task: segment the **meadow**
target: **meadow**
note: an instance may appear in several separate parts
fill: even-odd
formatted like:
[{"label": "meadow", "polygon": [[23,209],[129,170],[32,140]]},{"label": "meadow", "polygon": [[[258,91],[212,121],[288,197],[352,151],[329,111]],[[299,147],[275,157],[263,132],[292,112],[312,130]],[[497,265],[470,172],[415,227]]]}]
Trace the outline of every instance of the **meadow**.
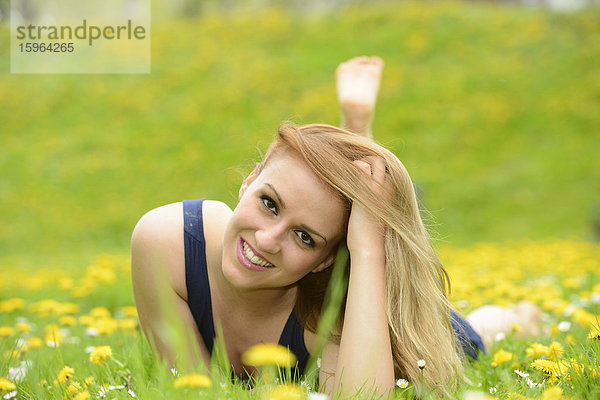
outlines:
[{"label": "meadow", "polygon": [[[64,269],[40,269],[35,272],[3,269],[0,273],[0,372],[0,392],[6,398],[31,399],[54,398],[84,399],[91,398],[145,399],[174,398],[238,399],[243,398],[276,399],[317,399],[314,374],[290,384],[283,371],[278,381],[259,378],[252,393],[240,382],[231,383],[229,369],[219,353],[215,355],[210,379],[204,371],[185,371],[173,369],[155,359],[139,328],[129,282],[129,259],[125,256],[101,255],[82,271],[66,273]],[[461,248],[447,246],[439,251],[454,281],[453,301],[457,308],[465,313],[477,306],[492,303],[507,305],[526,300],[539,304],[545,314],[543,335],[536,339],[518,340],[515,336],[520,328],[515,325],[513,333],[501,338],[476,361],[469,359],[465,365],[466,375],[471,383],[463,386],[454,398],[544,399],[591,399],[600,397],[600,331],[597,318],[600,313],[599,246],[595,244],[552,240],[520,242],[509,244],[478,244]],[[284,364],[288,358],[271,349],[259,349],[258,359]],[[412,398],[412,383],[399,381],[394,398]],[[373,398],[365,394],[357,398]]]},{"label": "meadow", "polygon": [[[466,372],[471,382],[455,396],[462,398],[482,393],[493,398],[600,398],[598,321],[600,296],[598,231],[600,227],[600,77],[600,11],[555,14],[539,9],[453,2],[405,3],[351,6],[324,14],[296,14],[280,8],[210,12],[188,19],[156,19],[152,29],[152,74],[146,75],[10,75],[8,29],[0,28],[0,291],[0,378],[0,394],[6,398],[224,398],[269,397],[274,386],[260,385],[252,392],[230,382],[226,372],[214,373],[211,383],[172,371],[154,359],[137,323],[129,275],[129,238],[136,221],[153,207],[190,198],[217,198],[234,207],[240,182],[266,148],[280,121],[338,123],[333,73],[338,62],[359,54],[379,54],[386,63],[374,127],[374,139],[392,149],[408,168],[418,188],[436,244],[452,279],[452,300],[462,313],[486,303],[509,305],[525,299],[538,304],[546,314],[544,336],[528,342],[507,336],[477,362],[468,362]],[[316,389],[310,378],[301,387],[289,387],[286,396],[303,396]],[[411,396],[411,382],[395,391],[398,399]]]}]

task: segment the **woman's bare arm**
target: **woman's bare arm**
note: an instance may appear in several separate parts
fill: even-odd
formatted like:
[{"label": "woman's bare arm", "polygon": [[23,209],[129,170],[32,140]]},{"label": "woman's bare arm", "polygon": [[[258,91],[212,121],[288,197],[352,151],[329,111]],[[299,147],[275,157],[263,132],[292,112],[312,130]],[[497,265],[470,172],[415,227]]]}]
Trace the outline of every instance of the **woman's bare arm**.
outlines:
[{"label": "woman's bare arm", "polygon": [[182,203],[174,203],[153,210],[144,215],[134,229],[131,242],[132,278],[135,299],[141,325],[149,341],[163,358],[180,369],[188,370],[195,369],[202,360],[208,366],[210,358],[187,303],[187,291],[185,283],[185,263],[183,233],[183,218]]}]

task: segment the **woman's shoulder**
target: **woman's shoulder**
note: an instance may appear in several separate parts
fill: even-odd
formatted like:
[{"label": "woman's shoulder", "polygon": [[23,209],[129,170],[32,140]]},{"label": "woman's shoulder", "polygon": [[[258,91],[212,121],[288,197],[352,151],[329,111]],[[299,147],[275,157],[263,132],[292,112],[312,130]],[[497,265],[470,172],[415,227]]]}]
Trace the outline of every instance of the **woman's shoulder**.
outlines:
[{"label": "woman's shoulder", "polygon": [[187,295],[185,289],[184,251],[183,238],[181,232],[183,228],[183,204],[179,202],[166,205],[150,210],[139,219],[132,233],[131,244],[132,269],[143,270],[145,276],[161,276],[166,272],[170,277],[172,287],[183,299]]},{"label": "woman's shoulder", "polygon": [[205,220],[212,220],[214,219],[219,220],[227,219],[231,216],[232,212],[231,208],[225,203],[220,201],[207,199],[203,201],[202,209]]},{"label": "woman's shoulder", "polygon": [[206,252],[208,263],[211,264],[211,261],[220,260],[222,249],[222,242],[224,233],[228,222],[232,214],[232,211],[228,205],[220,201],[210,200],[205,200],[202,205],[203,225],[203,230],[206,247]]},{"label": "woman's shoulder", "polygon": [[180,202],[157,207],[147,212],[140,218],[135,227],[133,233],[134,238],[137,236],[141,236],[146,239],[155,239],[168,237],[168,233],[174,231],[179,226],[183,226],[183,204]]},{"label": "woman's shoulder", "polygon": [[[132,261],[140,265],[144,265],[156,264],[156,260],[163,260],[163,267],[169,271],[174,288],[179,295],[186,299],[185,278],[184,214],[184,202],[177,202],[155,208],[144,214],[137,223],[133,231],[131,241]],[[219,242],[218,238],[222,237],[226,224],[232,211],[225,203],[213,200],[203,200],[202,209],[204,232],[207,244],[207,251],[211,253],[218,251]]]},{"label": "woman's shoulder", "polygon": [[[184,207],[183,202],[176,202],[155,208],[145,213],[139,220],[134,229],[134,233],[159,234],[157,238],[167,238],[169,233],[175,233],[179,236],[183,226],[183,215]],[[202,212],[205,223],[211,225],[215,222],[220,221],[227,220],[232,212],[228,205],[220,201],[212,200],[204,200],[202,203]]]}]

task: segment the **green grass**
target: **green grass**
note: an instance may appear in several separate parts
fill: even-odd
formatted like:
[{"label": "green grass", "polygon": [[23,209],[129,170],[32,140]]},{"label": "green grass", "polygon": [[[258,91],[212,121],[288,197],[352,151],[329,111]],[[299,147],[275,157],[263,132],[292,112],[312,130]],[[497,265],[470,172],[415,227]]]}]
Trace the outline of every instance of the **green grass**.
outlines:
[{"label": "green grass", "polygon": [[597,72],[600,55],[600,11],[560,15],[538,10],[466,3],[407,3],[392,5],[349,7],[324,16],[294,15],[278,10],[247,11],[205,15],[194,19],[158,21],[152,28],[152,73],[148,75],[9,75],[9,31],[0,29],[0,172],[0,253],[6,265],[84,265],[100,252],[127,252],[131,230],[138,218],[151,208],[182,199],[204,197],[220,199],[234,207],[242,170],[248,172],[282,121],[338,123],[333,71],[338,63],[357,54],[378,54],[387,61],[374,129],[376,139],[391,148],[406,165],[422,191],[425,205],[433,215],[432,226],[440,239],[456,245],[527,237],[592,238],[591,221],[600,200],[600,113],[600,79]]},{"label": "green grass", "polygon": [[[81,272],[62,269],[30,271],[14,268],[0,269],[0,377],[10,376],[10,369],[31,363],[23,379],[12,378],[21,399],[72,399],[83,391],[85,378],[94,377],[87,390],[94,400],[104,386],[125,386],[125,388],[110,390],[108,398],[129,399],[128,388],[142,399],[217,399],[263,399],[272,389],[261,375],[257,377],[253,392],[241,381],[232,382],[229,368],[223,356],[224,352],[215,356],[211,374],[212,386],[207,388],[175,387],[176,378],[168,365],[155,358],[140,329],[131,318],[129,307],[133,305],[127,257],[101,256]],[[479,304],[527,301],[536,302],[545,312],[544,333],[536,338],[519,339],[512,334],[499,341],[476,361],[468,359],[465,364],[466,375],[471,383],[463,385],[453,398],[462,399],[466,391],[489,393],[495,390],[494,399],[541,399],[546,390],[561,390],[568,399],[585,399],[600,396],[600,341],[588,338],[589,331],[598,326],[600,287],[598,245],[572,242],[553,241],[549,242],[516,242],[511,245],[479,245],[462,248],[445,247],[441,255],[452,277],[468,276],[455,291],[453,299],[465,313]],[[535,343],[562,347],[564,351],[557,359],[570,365],[555,379],[532,366],[533,360],[550,358],[549,353],[530,354]],[[104,364],[92,364],[88,353],[89,346],[110,346],[113,354]],[[316,390],[315,371],[302,378],[304,390]],[[59,373],[66,365],[75,371],[68,382],[62,384],[57,380]],[[57,337],[47,333],[58,328],[63,335],[58,347],[47,346],[46,341]],[[411,399],[412,385],[405,389],[396,388],[395,399]],[[179,351],[178,375],[191,372],[182,369],[186,352]],[[512,353],[511,360],[498,360],[496,354],[500,350]],[[41,338],[41,347],[34,347],[32,338]],[[560,322],[571,324],[567,329],[557,329]],[[76,390],[68,395],[69,385],[76,383]],[[372,399],[365,387],[362,399]],[[529,376],[523,378],[515,373],[516,368]],[[279,382],[286,381],[286,372],[282,371]],[[170,328],[173,336],[182,333],[175,328]],[[547,393],[543,399],[556,399]],[[8,393],[0,388],[0,396]],[[489,280],[498,284],[490,287]],[[30,328],[23,330],[23,322]],[[469,305],[459,305],[469,300]]]}]

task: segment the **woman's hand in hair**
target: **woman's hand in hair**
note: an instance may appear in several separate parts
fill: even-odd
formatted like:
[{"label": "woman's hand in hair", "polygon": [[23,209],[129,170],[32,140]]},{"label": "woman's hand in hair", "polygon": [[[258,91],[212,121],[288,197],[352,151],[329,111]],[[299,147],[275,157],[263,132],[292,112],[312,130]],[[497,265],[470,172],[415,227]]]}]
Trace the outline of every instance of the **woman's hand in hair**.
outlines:
[{"label": "woman's hand in hair", "polygon": [[[352,205],[348,226],[347,243],[351,257],[385,257],[384,238],[385,240],[385,228],[383,222],[376,217],[365,205],[355,200]],[[376,196],[387,197],[386,167],[384,160],[378,157],[368,157],[364,159],[354,161],[354,164],[365,176],[366,183]]]}]

